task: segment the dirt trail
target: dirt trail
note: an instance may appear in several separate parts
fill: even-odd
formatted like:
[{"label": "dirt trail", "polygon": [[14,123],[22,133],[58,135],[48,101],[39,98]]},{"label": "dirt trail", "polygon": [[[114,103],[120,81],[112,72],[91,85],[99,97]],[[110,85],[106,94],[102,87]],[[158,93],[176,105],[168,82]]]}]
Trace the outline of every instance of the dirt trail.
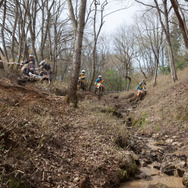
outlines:
[{"label": "dirt trail", "polygon": [[[82,187],[86,184],[90,187],[118,187],[119,181],[117,171],[118,165],[118,161],[115,157],[116,153],[114,149],[115,146],[112,139],[115,136],[113,130],[109,130],[110,123],[99,119],[97,113],[80,109],[74,109],[67,105],[64,96],[55,96],[49,95],[32,85],[28,85],[21,87],[8,80],[2,79],[0,81],[0,136],[0,172],[3,178],[1,185],[3,187],[10,187],[16,184],[20,186],[27,187]],[[92,95],[86,94],[85,98],[95,98],[94,101],[99,99]]]},{"label": "dirt trail", "polygon": [[[111,94],[105,95],[100,98],[92,93],[79,91],[78,93],[79,101],[79,108],[75,109],[65,103],[66,97],[61,95],[65,95],[63,91],[58,90],[59,96],[50,93],[30,83],[24,87],[19,86],[15,83],[1,78],[0,84],[0,172],[3,177],[2,186],[6,188],[18,184],[27,187],[64,187],[68,188],[77,187],[88,187],[94,188],[98,187],[107,188],[112,188],[119,187],[122,180],[120,177],[121,168],[123,159],[122,155],[125,151],[129,150],[134,152],[135,159],[140,166],[144,162],[153,163],[155,158],[161,159],[160,152],[145,148],[148,142],[138,138],[151,137],[160,144],[164,144],[164,147],[167,153],[176,152],[181,152],[177,149],[184,149],[187,143],[186,134],[180,130],[177,137],[173,137],[173,142],[178,142],[172,146],[165,145],[167,139],[171,139],[171,135],[177,130],[175,126],[172,130],[171,134],[167,134],[168,128],[162,130],[156,136],[156,127],[152,124],[160,122],[155,121],[157,117],[142,115],[138,110],[144,106],[151,107],[149,95],[142,101],[129,100],[134,98],[134,94]],[[183,85],[178,92],[183,93]],[[127,167],[127,160],[123,165]],[[179,147],[177,144],[183,144]],[[146,127],[149,123],[150,127]]]}]

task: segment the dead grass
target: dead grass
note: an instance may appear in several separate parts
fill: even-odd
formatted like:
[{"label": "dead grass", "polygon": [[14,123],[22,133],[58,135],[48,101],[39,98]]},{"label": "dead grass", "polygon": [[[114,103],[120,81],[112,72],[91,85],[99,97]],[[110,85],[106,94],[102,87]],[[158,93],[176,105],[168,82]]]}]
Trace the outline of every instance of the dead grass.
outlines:
[{"label": "dead grass", "polygon": [[169,127],[180,126],[183,124],[188,125],[188,68],[177,72],[179,80],[174,83],[171,80],[171,75],[165,75],[158,77],[157,86],[153,88],[152,82],[147,83],[147,91],[148,93],[144,100],[140,103],[135,114],[135,118],[140,120],[146,113],[147,115],[146,120],[151,122],[145,126],[145,129],[154,130],[158,129],[159,130],[164,130],[168,131]]},{"label": "dead grass", "polygon": [[[106,96],[100,100],[96,95],[86,93],[87,98],[82,92],[79,93],[80,97],[79,108],[75,109],[65,103],[65,97],[55,95],[50,93],[51,86],[47,85],[43,86],[37,83],[37,86],[27,85],[24,87],[19,87],[10,82],[1,82],[5,84],[0,84],[0,111],[1,109],[0,135],[5,133],[5,128],[10,129],[8,134],[0,138],[5,143],[0,143],[0,148],[2,145],[2,156],[0,153],[0,159],[5,155],[5,159],[2,160],[2,164],[11,164],[12,169],[10,173],[16,172],[17,169],[23,172],[23,177],[27,175],[27,179],[36,187],[52,186],[49,182],[48,177],[53,178],[53,185],[62,185],[66,187],[79,187],[75,179],[81,179],[84,174],[89,174],[91,178],[91,183],[99,187],[101,182],[105,182],[106,187],[117,187],[118,181],[117,169],[119,163],[113,159],[122,149],[115,144],[115,139],[124,136],[125,143],[127,138],[125,123],[124,125],[117,117],[113,115],[113,108],[108,103],[113,101]],[[3,181],[5,186],[11,177],[5,173],[3,176],[7,175],[7,179]],[[17,180],[15,174],[13,174],[13,179],[17,184],[20,179]],[[11,163],[8,161],[11,155]],[[58,87],[56,84],[54,87]]]},{"label": "dead grass", "polygon": [[[6,157],[1,160],[5,164],[11,164],[15,173],[17,169],[24,172],[33,185],[43,187],[57,186],[60,185],[66,187],[79,187],[75,180],[81,179],[84,174],[89,174],[92,184],[98,187],[102,187],[101,182],[107,182],[106,187],[117,187],[118,180],[115,180],[119,161],[116,158],[121,155],[122,150],[127,146],[130,134],[125,123],[125,119],[120,119],[112,113],[118,109],[130,108],[131,103],[127,100],[127,96],[132,93],[135,93],[135,89],[126,93],[105,95],[100,99],[92,93],[79,91],[79,108],[75,109],[69,106],[65,102],[65,97],[59,96],[66,86],[60,85],[37,84],[37,88],[31,85],[29,85],[24,88],[16,86],[9,82],[5,81],[4,85],[0,84],[0,134],[7,132],[0,140],[6,142],[7,148],[2,148],[2,153],[1,157]],[[187,69],[178,72],[179,80],[175,84],[171,83],[171,79],[169,75],[158,78],[158,84],[154,89],[151,83],[147,83],[148,94],[143,101],[140,101],[138,107],[130,113],[134,120],[133,124],[136,131],[141,132],[165,132],[173,134],[180,130],[187,131],[187,106],[188,102],[187,89],[188,77],[187,79]],[[120,169],[124,176],[127,173],[126,169]],[[60,88],[60,94],[53,92]],[[0,143],[3,147],[5,143]],[[12,162],[7,161],[12,159]],[[52,180],[49,181],[49,176]],[[4,180],[5,183],[9,180]]]}]

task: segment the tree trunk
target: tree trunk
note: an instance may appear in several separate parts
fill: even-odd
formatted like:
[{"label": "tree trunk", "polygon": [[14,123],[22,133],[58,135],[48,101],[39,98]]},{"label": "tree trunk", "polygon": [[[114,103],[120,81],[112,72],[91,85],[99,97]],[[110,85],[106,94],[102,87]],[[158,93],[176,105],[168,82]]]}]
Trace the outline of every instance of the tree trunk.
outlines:
[{"label": "tree trunk", "polygon": [[42,19],[41,34],[41,46],[40,44],[41,48],[40,46],[41,59],[44,59],[44,51],[45,45],[47,40],[48,32],[50,32],[50,27],[49,29],[50,24],[50,20],[51,16],[50,12],[55,2],[56,1],[53,1],[48,10],[48,0],[47,2],[46,9],[47,13],[46,26],[45,25],[45,10],[43,6],[42,13]]},{"label": "tree trunk", "polygon": [[14,49],[15,47],[15,33],[17,25],[18,15],[18,4],[17,0],[15,2],[15,7],[16,11],[15,16],[15,20],[13,28],[12,37],[11,53],[12,57],[12,60],[14,63],[15,59]]},{"label": "tree trunk", "polygon": [[54,47],[53,52],[53,74],[55,78],[57,74],[57,61],[56,63],[57,55],[57,48],[58,40],[57,36],[58,38],[57,29],[57,18],[58,20],[57,16],[54,23],[54,45],[53,49]]},{"label": "tree trunk", "polygon": [[30,6],[32,6],[32,14],[31,14],[29,9],[28,11],[28,18],[30,23],[29,24],[29,29],[31,37],[31,39],[32,53],[33,53],[35,57],[36,65],[39,66],[37,55],[37,54],[35,46],[35,41],[36,37],[35,32],[36,26],[37,10],[37,2],[36,0],[32,2],[35,4]]},{"label": "tree trunk", "polygon": [[[182,18],[180,14],[178,9],[180,9],[178,2],[175,0],[170,0],[175,13],[177,18],[178,18],[179,24],[179,26],[181,29],[183,37],[186,50],[187,56],[188,54],[188,31],[186,25],[186,21],[183,19]],[[182,14],[184,18],[183,11],[182,13]]]},{"label": "tree trunk", "polygon": [[4,10],[3,15],[3,22],[1,30],[2,40],[3,46],[5,57],[7,61],[8,62],[9,62],[8,53],[7,52],[5,40],[4,33],[5,26],[6,14],[6,2],[8,1],[4,0],[4,8],[3,12]]},{"label": "tree trunk", "polygon": [[22,10],[21,5],[22,4],[18,3],[19,9],[19,13],[18,26],[18,30],[19,42],[18,53],[19,57],[18,58],[18,63],[20,62],[22,55],[24,61],[26,56],[28,58],[29,56],[27,44],[27,35],[29,28],[28,24],[25,32],[25,30],[27,17],[27,11],[29,7],[29,3],[27,1],[27,4],[24,4],[24,11]]},{"label": "tree trunk", "polygon": [[104,23],[103,20],[104,19],[103,14],[104,8],[107,4],[108,3],[104,3],[101,5],[100,16],[101,16],[100,19],[100,24],[97,32],[97,28],[96,26],[97,22],[97,15],[98,11],[97,6],[101,4],[100,3],[98,4],[96,0],[95,3],[95,8],[94,13],[93,24],[94,40],[93,50],[92,57],[93,58],[92,61],[92,74],[91,81],[89,86],[89,90],[90,92],[94,81],[94,80],[96,72],[96,68],[97,54],[96,55],[97,44],[101,30]]},{"label": "tree trunk", "polygon": [[163,2],[164,10],[165,22],[165,26],[162,20],[161,14],[161,10],[159,8],[159,4],[158,6],[157,0],[154,0],[156,5],[159,16],[160,22],[165,33],[167,44],[168,53],[169,57],[169,60],[171,72],[172,81],[175,82],[177,80],[178,80],[175,68],[175,64],[174,57],[172,49],[171,41],[169,31],[168,17],[167,4],[167,0],[164,0]]},{"label": "tree trunk", "polygon": [[[77,83],[79,75],[80,68],[81,62],[81,55],[82,45],[83,35],[85,23],[85,16],[86,6],[87,0],[81,0],[80,3],[79,15],[78,19],[78,23],[77,28],[75,28],[76,33],[75,34],[74,50],[73,55],[73,66],[69,91],[67,98],[67,102],[72,103],[73,103],[74,107],[77,107],[77,94],[76,96],[77,90]],[[68,4],[69,2],[72,6],[71,0],[68,0]],[[74,22],[73,28],[76,22],[73,20],[71,21]],[[72,11],[72,10],[69,9],[70,15]]]},{"label": "tree trunk", "polygon": [[127,77],[125,75],[125,84],[124,91],[127,91]]},{"label": "tree trunk", "polygon": [[1,0],[0,3],[0,9],[2,5],[4,1],[4,0]]},{"label": "tree trunk", "polygon": [[[5,57],[5,55],[1,47],[0,46],[0,50],[1,54]],[[0,57],[1,59],[1,55]]]},{"label": "tree trunk", "polygon": [[92,62],[92,75],[89,87],[89,90],[90,92],[94,81],[96,70],[96,43],[95,41],[92,57],[93,55]]},{"label": "tree trunk", "polygon": [[128,92],[130,87],[131,81],[131,77],[127,76],[126,77],[129,81],[127,88],[126,92],[127,90]]},{"label": "tree trunk", "polygon": [[166,33],[167,46],[169,58],[171,73],[172,79],[174,83],[177,79],[178,80],[175,68],[175,64],[173,52],[172,47],[171,40],[169,32],[169,23],[167,10],[167,1],[165,1],[166,3],[164,3],[164,7],[165,23],[166,27],[164,28],[166,28],[165,32],[166,30],[165,35]]},{"label": "tree trunk", "polygon": [[155,87],[157,84],[157,79],[158,65],[159,63],[158,58],[155,58],[155,66],[154,77],[153,86]]},{"label": "tree trunk", "polygon": [[95,2],[95,6],[94,19],[93,27],[94,35],[94,43],[92,55],[92,73],[91,73],[92,75],[89,87],[89,90],[90,92],[94,81],[96,70],[96,65],[95,67],[96,61],[96,47],[97,43],[96,28],[96,21],[97,9],[97,5]]}]

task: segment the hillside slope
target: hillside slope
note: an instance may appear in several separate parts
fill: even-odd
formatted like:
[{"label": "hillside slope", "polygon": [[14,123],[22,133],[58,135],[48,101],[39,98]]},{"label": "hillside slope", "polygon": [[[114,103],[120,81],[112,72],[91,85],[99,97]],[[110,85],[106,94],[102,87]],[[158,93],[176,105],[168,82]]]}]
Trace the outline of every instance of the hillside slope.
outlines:
[{"label": "hillside slope", "polygon": [[[0,78],[0,174],[2,187],[64,187],[68,188],[79,187],[83,188],[96,187],[111,188],[119,187],[120,183],[134,176],[137,170],[137,166],[134,160],[130,155],[134,156],[130,149],[135,149],[135,142],[137,139],[137,135],[151,136],[157,133],[159,138],[167,135],[170,137],[176,135],[184,151],[187,151],[188,135],[188,79],[187,70],[178,72],[179,81],[174,84],[171,83],[170,76],[159,77],[159,85],[153,88],[149,82],[147,86],[148,93],[143,100],[138,102],[130,102],[129,97],[134,90],[127,93],[103,95],[100,99],[92,93],[79,91],[79,108],[75,109],[66,104],[64,96],[51,95],[47,88],[43,89],[31,83],[22,88],[12,81],[4,78]],[[127,127],[129,124],[131,120],[131,127]]]},{"label": "hillside slope", "polygon": [[160,134],[177,135],[187,143],[188,135],[188,77],[188,68],[178,72],[178,76],[179,80],[174,83],[172,83],[170,75],[160,76],[158,79],[158,85],[155,87],[152,86],[152,83],[148,83],[147,90],[148,93],[144,100],[141,102],[134,113],[134,117],[137,119],[144,118],[145,124],[143,123],[140,131],[150,134],[153,132],[159,132]]},{"label": "hillside slope", "polygon": [[[116,116],[102,112],[106,101],[100,100],[93,94],[88,92],[79,94],[80,98],[79,108],[75,109],[66,104],[64,96],[57,96],[48,94],[35,86],[36,85],[29,84],[24,87],[19,86],[11,80],[0,78],[0,165],[1,187],[63,187],[69,188],[78,187],[102,187],[107,188],[119,186],[121,178],[121,168],[126,169],[128,173],[132,173],[136,171],[136,167],[131,159],[126,159],[126,155],[123,149],[118,148],[114,141],[117,136],[117,132],[121,127],[121,122],[118,122]],[[124,130],[126,133],[126,126]]]}]

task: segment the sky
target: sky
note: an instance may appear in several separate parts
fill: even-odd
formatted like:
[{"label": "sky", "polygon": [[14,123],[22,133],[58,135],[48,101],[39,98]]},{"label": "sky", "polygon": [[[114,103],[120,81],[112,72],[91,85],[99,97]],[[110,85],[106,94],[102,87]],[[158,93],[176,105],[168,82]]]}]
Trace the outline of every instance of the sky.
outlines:
[{"label": "sky", "polygon": [[[102,32],[110,34],[119,27],[124,24],[128,25],[134,23],[134,17],[139,10],[140,6],[139,8],[138,5],[133,4],[129,4],[127,9],[121,10],[112,14],[109,15],[105,17],[105,21],[104,25],[102,29]],[[126,4],[122,2],[117,3],[112,6],[109,10],[106,11],[111,12],[114,10],[117,10],[121,8]]]}]

